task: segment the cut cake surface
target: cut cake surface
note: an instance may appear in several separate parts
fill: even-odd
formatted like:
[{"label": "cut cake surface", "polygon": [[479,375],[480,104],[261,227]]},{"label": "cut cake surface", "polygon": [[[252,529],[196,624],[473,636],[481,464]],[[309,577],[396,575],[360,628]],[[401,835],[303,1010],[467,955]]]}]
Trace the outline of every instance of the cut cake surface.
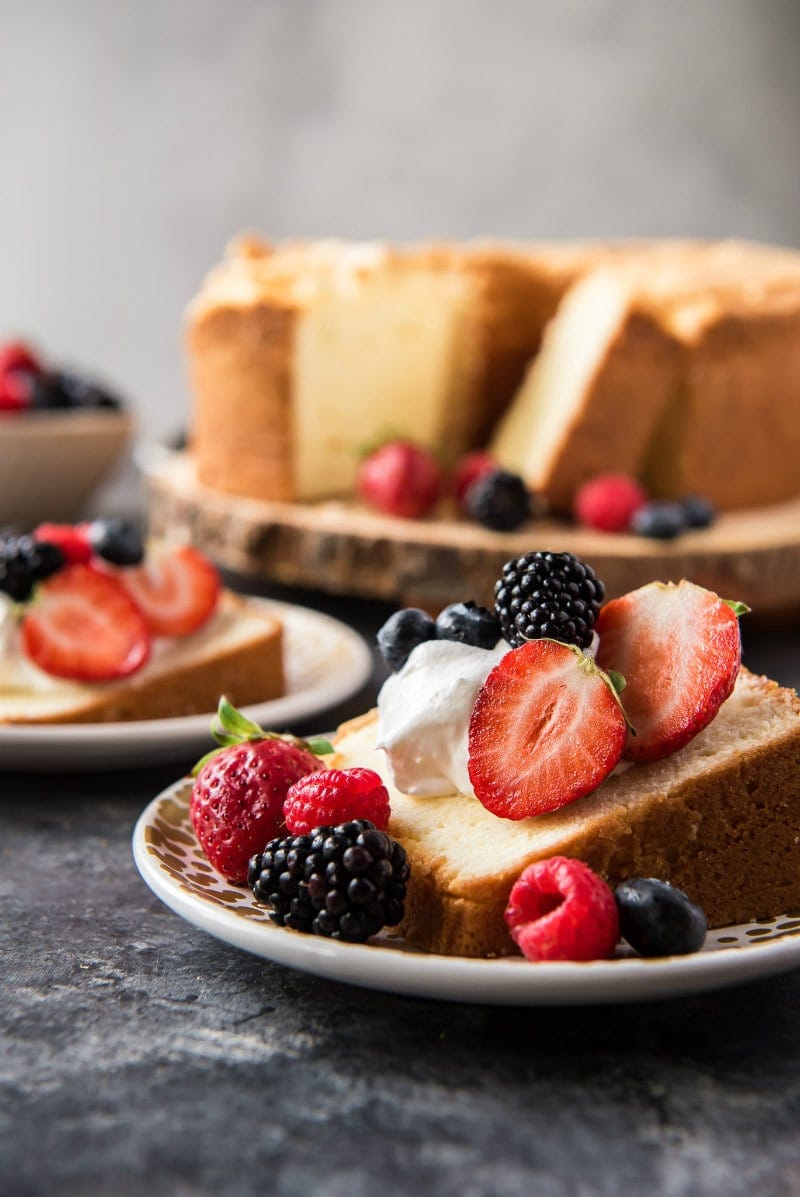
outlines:
[{"label": "cut cake surface", "polygon": [[372,712],[341,728],[336,742],[338,768],[362,764],[379,772],[389,786],[392,811],[390,831],[408,851],[412,874],[402,932],[409,941],[431,951],[472,956],[504,955],[515,951],[502,916],[512,884],[528,864],[557,854],[581,858],[614,885],[631,876],[654,876],[679,886],[704,908],[713,927],[800,909],[800,702],[794,692],[742,670],[734,692],[710,726],[673,757],[613,774],[594,793],[552,814],[517,822],[500,819],[488,812],[474,796],[410,797],[392,788],[383,752],[376,748],[377,712]]}]

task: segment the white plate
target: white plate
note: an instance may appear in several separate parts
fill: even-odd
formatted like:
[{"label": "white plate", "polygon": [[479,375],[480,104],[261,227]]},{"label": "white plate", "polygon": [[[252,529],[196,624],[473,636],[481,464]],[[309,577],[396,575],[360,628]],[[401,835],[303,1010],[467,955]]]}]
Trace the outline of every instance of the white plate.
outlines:
[{"label": "white plate", "polygon": [[533,964],[518,957],[499,960],[470,959],[423,954],[384,932],[368,945],[354,945],[296,933],[273,925],[245,887],[231,886],[211,868],[197,842],[188,815],[190,783],[183,778],[152,801],[138,820],[133,837],[133,854],[144,881],[163,902],[190,923],[229,944],[275,962],[341,982],[419,997],[503,1005],[585,1005],[629,1002],[675,996],[719,988],[778,973],[800,965],[800,917],[779,917],[768,921],[719,929],[709,934],[704,950],[694,955],[651,960],[622,956],[610,962]]},{"label": "white plate", "polygon": [[[212,713],[165,719],[112,723],[28,726],[0,726],[0,769],[69,770],[95,770],[134,766],[145,767],[172,761],[184,761],[213,747],[210,731]],[[327,615],[303,607],[260,599],[249,600],[281,618],[284,626],[284,656],[287,686],[283,697],[244,708],[249,717],[274,730],[284,730],[291,722],[314,716],[354,695],[370,677],[373,656],[363,639],[349,627]]]}]

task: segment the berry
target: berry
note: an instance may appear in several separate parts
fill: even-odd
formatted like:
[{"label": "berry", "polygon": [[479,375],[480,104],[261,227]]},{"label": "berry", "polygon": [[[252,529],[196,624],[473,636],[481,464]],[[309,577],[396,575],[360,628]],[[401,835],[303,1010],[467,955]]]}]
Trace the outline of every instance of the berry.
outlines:
[{"label": "berry", "polygon": [[517,820],[556,810],[593,791],[609,775],[622,756],[626,738],[627,723],[611,679],[576,648],[548,640],[533,640],[506,654],[492,670],[480,690],[471,714],[468,733],[469,775],[476,796],[487,809],[500,817]]},{"label": "berry", "polygon": [[499,623],[494,613],[472,601],[451,604],[442,610],[436,620],[437,638],[455,641],[489,650],[494,648],[501,637]]},{"label": "berry", "polygon": [[532,552],[504,564],[501,578],[495,584],[495,608],[504,638],[515,648],[533,638],[546,637],[588,648],[592,641],[593,630],[604,594],[604,587],[588,565],[569,553]]},{"label": "berry", "polygon": [[116,578],[88,564],[72,564],[42,583],[37,594],[37,602],[26,612],[21,625],[24,650],[31,661],[51,675],[78,680],[105,681],[126,677],[140,668],[150,656],[151,640],[147,626],[139,610]]},{"label": "berry", "polygon": [[141,533],[134,523],[115,518],[95,520],[86,526],[88,537],[94,552],[110,563],[121,566],[131,566],[138,565],[144,560],[144,545]]},{"label": "berry", "polygon": [[56,546],[61,552],[66,562],[71,564],[88,562],[92,555],[93,551],[88,532],[89,525],[85,524],[71,525],[62,525],[50,523],[43,523],[34,530],[33,536],[36,541]]},{"label": "berry", "polygon": [[66,560],[57,546],[40,543],[28,536],[1,536],[0,541],[0,590],[15,602],[24,602],[29,598],[36,583],[41,581],[62,569]]},{"label": "berry", "polygon": [[707,919],[701,908],[692,902],[684,892],[663,881],[654,879],[634,878],[626,881],[615,890],[616,903],[618,908],[621,934],[636,952],[646,957],[689,954],[700,950],[704,943],[707,931]]},{"label": "berry", "polygon": [[49,378],[51,394],[49,406],[67,408],[106,408],[118,410],[122,405],[118,397],[112,394],[92,380],[81,375],[68,372],[60,371],[51,373]]},{"label": "berry", "polygon": [[361,464],[358,475],[358,487],[362,498],[372,505],[392,515],[408,518],[420,518],[430,511],[439,497],[442,483],[442,471],[433,456],[425,449],[406,441],[396,440],[388,442],[367,457]]},{"label": "berry", "polygon": [[538,961],[584,961],[612,958],[619,936],[619,918],[614,896],[604,881],[580,860],[557,856],[528,866],[512,888],[505,914],[511,937],[527,959]]},{"label": "berry", "polygon": [[576,493],[574,500],[574,515],[579,524],[598,530],[615,533],[627,532],[633,515],[647,503],[648,497],[640,483],[633,477],[623,474],[608,473],[596,476],[583,484]]},{"label": "berry", "polygon": [[283,809],[284,818],[287,829],[294,834],[305,834],[322,825],[331,825],[354,819],[367,819],[380,830],[386,830],[390,815],[389,794],[379,775],[369,768],[354,767],[345,770],[329,769],[304,777],[290,788]]},{"label": "berry", "polygon": [[0,347],[0,376],[12,372],[21,372],[31,375],[37,375],[42,373],[42,366],[38,359],[31,349],[21,341],[7,343]]},{"label": "berry", "polygon": [[460,460],[455,470],[452,483],[455,496],[459,506],[466,514],[465,501],[465,496],[472,483],[484,474],[497,469],[497,462],[487,451],[479,450],[468,454]]},{"label": "berry", "polygon": [[216,609],[220,590],[220,580],[216,569],[201,553],[189,546],[180,546],[155,554],[142,565],[126,569],[120,578],[142,612],[153,635],[179,637],[193,633],[206,623]]},{"label": "berry", "polygon": [[417,608],[405,608],[393,613],[377,632],[377,642],[382,655],[389,668],[395,672],[402,668],[413,649],[419,644],[437,638],[437,628],[433,619],[425,612]]},{"label": "berry", "polygon": [[358,819],[331,826],[316,827],[310,834],[274,839],[250,861],[248,880],[257,901],[270,907],[270,919],[278,925],[339,940],[363,943],[385,926],[394,926],[402,920],[409,869],[404,848],[365,819]]},{"label": "berry", "polygon": [[196,765],[193,774],[195,778],[190,801],[190,817],[199,842],[211,864],[232,883],[243,884],[247,878],[248,862],[253,853],[285,829],[283,807],[289,788],[303,777],[324,767],[314,752],[331,750],[327,743],[315,744],[266,732],[235,709],[226,699],[221,698],[216,723],[212,729],[213,735],[223,746],[211,752]]},{"label": "berry", "polygon": [[687,517],[682,504],[666,500],[653,500],[638,509],[632,517],[630,528],[635,534],[650,538],[661,539],[672,539],[681,534],[687,527]]},{"label": "berry", "polygon": [[8,371],[0,374],[0,411],[11,413],[24,411],[32,406],[32,383],[31,376],[22,371]]},{"label": "berry", "polygon": [[531,516],[531,496],[526,484],[520,476],[501,469],[493,469],[479,474],[469,487],[464,496],[463,506],[469,516],[488,528],[499,531],[511,531],[517,529]]},{"label": "berry", "polygon": [[625,707],[636,734],[628,737],[625,755],[633,761],[657,760],[681,748],[710,723],[734,686],[741,662],[741,641],[736,611],[714,593],[685,580],[677,584],[652,583],[612,601],[602,609],[597,626],[600,642],[596,660],[601,668],[621,671],[626,680]]},{"label": "berry", "polygon": [[682,500],[682,507],[687,525],[692,528],[704,528],[712,524],[716,517],[716,510],[712,502],[703,496],[697,495],[691,495]]}]

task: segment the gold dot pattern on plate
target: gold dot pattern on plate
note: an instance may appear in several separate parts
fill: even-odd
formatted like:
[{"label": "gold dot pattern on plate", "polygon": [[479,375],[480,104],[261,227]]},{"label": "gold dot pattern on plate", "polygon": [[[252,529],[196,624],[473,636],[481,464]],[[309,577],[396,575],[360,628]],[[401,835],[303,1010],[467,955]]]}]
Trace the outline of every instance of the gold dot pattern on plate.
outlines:
[{"label": "gold dot pattern on plate", "polygon": [[145,830],[145,840],[148,852],[158,860],[161,867],[177,884],[182,890],[204,900],[234,911],[241,917],[271,925],[266,909],[258,905],[247,887],[234,887],[218,874],[207,861],[194,833],[189,817],[189,801],[192,783],[188,782],[181,790],[172,796],[163,798],[158,804],[156,816]]},{"label": "gold dot pattern on plate", "polygon": [[[213,869],[206,859],[196,837],[189,818],[189,801],[192,783],[188,781],[179,791],[160,800],[155,817],[145,831],[146,848],[182,890],[203,900],[226,908],[240,917],[272,926],[265,908],[256,903],[247,887],[233,887]],[[710,932],[704,950],[738,947],[744,949],[762,943],[800,934],[800,913],[793,915],[781,914],[774,918],[741,925],[718,928]],[[395,939],[393,946],[404,946],[400,940]]]}]

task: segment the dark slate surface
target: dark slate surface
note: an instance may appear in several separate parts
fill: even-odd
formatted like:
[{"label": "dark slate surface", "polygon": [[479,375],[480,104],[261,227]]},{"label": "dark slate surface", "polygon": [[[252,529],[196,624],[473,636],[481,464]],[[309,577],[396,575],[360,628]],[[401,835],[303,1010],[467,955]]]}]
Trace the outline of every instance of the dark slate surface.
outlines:
[{"label": "dark slate surface", "polygon": [[[427,1193],[453,1197],[616,1197],[620,1194],[795,1194],[800,1192],[800,972],[708,996],[630,1007],[560,1010],[486,1008],[404,999],[317,980],[250,957],[189,927],[152,897],[136,873],[129,847],[132,824],[146,802],[181,772],[175,769],[97,776],[0,775],[2,956],[0,1078],[0,1191],[4,1197],[204,1197],[219,1194],[333,1197]],[[800,640],[746,633],[749,663],[790,683],[800,681]],[[374,631],[385,611],[377,605],[331,602],[324,605]]]}]

